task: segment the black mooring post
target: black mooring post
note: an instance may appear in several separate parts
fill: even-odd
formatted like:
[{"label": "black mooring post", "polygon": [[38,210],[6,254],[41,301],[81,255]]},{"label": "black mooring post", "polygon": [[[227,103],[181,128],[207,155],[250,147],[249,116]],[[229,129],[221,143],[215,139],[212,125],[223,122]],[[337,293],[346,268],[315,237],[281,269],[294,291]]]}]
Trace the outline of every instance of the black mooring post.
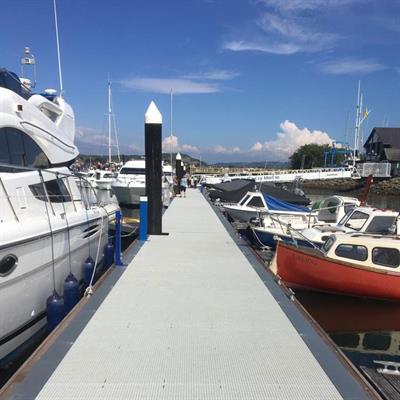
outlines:
[{"label": "black mooring post", "polygon": [[162,116],[152,100],[147,110],[145,116],[145,149],[146,171],[146,195],[148,198],[148,234],[153,235],[158,235],[162,234],[162,152],[161,136],[162,130]]},{"label": "black mooring post", "polygon": [[179,152],[176,156],[176,169],[175,167],[177,179],[180,180],[183,176],[182,158],[180,154]]}]

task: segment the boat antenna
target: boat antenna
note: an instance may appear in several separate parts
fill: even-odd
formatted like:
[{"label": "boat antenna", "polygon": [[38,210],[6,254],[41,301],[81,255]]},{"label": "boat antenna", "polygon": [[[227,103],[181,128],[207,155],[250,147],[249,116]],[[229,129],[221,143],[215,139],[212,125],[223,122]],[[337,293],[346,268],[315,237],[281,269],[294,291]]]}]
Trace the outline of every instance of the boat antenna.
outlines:
[{"label": "boat antenna", "polygon": [[63,89],[62,72],[61,65],[60,46],[59,41],[58,24],[57,11],[56,4],[56,0],[53,0],[54,14],[55,25],[56,37],[57,50],[58,64],[59,79],[60,91],[60,97],[63,97]]}]

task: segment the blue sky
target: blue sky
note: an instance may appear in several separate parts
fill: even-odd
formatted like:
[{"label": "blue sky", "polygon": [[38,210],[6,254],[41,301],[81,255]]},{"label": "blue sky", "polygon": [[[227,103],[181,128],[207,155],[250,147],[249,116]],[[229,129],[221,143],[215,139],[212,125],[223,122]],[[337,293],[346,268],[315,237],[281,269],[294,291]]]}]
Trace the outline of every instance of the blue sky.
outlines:
[{"label": "blue sky", "polygon": [[[155,101],[164,118],[163,134],[167,151],[170,131],[170,87],[174,90],[174,111],[173,142],[174,148],[209,161],[224,160],[285,160],[298,145],[310,142],[326,143],[333,139],[344,140],[347,126],[348,136],[353,136],[357,83],[361,79],[365,105],[373,111],[364,123],[364,136],[375,126],[400,126],[400,2],[381,0],[157,0],[58,0],[58,9],[65,96],[76,112],[77,144],[82,152],[106,153],[105,132],[106,88],[108,73],[113,81],[113,101],[122,152],[141,153],[144,139],[143,117],[150,100]],[[0,52],[3,66],[19,73],[19,58],[25,46],[30,46],[37,59],[38,90],[50,87],[58,88],[55,39],[52,0],[3,0],[0,30]]]}]

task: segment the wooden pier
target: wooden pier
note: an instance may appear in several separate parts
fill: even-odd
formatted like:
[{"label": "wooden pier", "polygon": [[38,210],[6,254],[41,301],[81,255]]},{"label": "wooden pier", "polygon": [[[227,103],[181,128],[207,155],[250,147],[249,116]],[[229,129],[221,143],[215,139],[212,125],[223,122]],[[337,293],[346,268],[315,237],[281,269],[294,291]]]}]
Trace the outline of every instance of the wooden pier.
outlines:
[{"label": "wooden pier", "polygon": [[36,362],[20,374],[4,393],[11,399],[202,399],[357,399],[374,398],[374,392],[346,363],[323,336],[318,333],[310,322],[284,292],[228,224],[198,190],[188,190],[187,198],[176,198],[163,216],[163,229],[170,235],[152,236],[128,257],[129,264],[112,272],[105,283],[83,307],[75,318],[68,322],[51,345],[36,358]]}]

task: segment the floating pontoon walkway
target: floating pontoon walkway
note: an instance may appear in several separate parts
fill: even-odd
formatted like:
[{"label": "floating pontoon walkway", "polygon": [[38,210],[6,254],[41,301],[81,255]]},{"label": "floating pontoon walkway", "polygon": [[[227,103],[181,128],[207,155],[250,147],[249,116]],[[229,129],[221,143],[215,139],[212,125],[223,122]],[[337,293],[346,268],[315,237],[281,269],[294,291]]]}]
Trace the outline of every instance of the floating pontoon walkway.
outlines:
[{"label": "floating pontoon walkway", "polygon": [[153,236],[145,242],[123,272],[115,271],[119,278],[101,288],[77,317],[16,387],[11,398],[16,399],[141,399],[245,399],[358,399],[371,398],[362,381],[349,371],[297,308],[227,225],[199,191],[189,189],[187,198],[177,198],[163,216],[163,227],[168,236]]}]

